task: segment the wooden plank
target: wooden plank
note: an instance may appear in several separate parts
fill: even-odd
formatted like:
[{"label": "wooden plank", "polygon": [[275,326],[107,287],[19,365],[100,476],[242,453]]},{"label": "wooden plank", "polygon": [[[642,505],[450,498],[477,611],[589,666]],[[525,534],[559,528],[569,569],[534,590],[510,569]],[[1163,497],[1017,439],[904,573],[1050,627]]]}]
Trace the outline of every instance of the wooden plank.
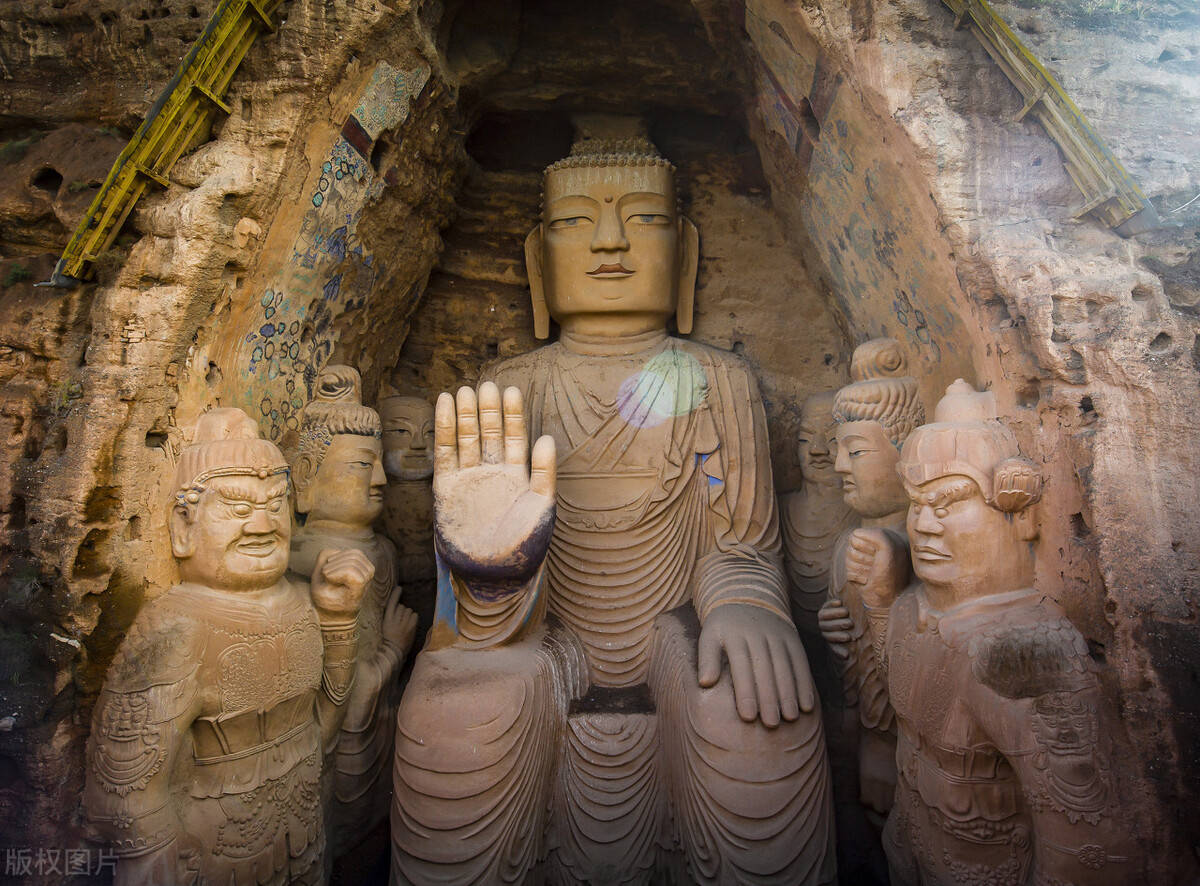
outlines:
[{"label": "wooden plank", "polygon": [[1062,150],[1067,171],[1084,198],[1084,205],[1075,213],[1076,217],[1091,214],[1126,237],[1157,224],[1157,214],[1137,184],[1115,157],[1062,87],[985,0],[942,0],[955,15],[955,28],[969,23],[974,34],[1023,98],[1024,104],[1014,120],[1019,121],[1031,113]]}]

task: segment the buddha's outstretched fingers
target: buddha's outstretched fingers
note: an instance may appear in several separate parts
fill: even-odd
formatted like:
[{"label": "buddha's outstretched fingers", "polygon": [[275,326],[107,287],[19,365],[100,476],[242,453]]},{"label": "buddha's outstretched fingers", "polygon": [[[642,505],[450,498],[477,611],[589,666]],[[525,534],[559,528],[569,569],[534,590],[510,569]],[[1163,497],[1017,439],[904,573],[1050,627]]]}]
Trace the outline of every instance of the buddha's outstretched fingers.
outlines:
[{"label": "buddha's outstretched fingers", "polygon": [[459,387],[456,398],[457,420],[458,463],[460,468],[474,467],[480,463],[478,404],[474,390],[467,386]]},{"label": "buddha's outstretched fingers", "polygon": [[534,445],[532,453],[529,489],[535,493],[553,499],[556,494],[556,483],[557,461],[556,448],[554,439],[547,434],[538,439]]},{"label": "buddha's outstretched fingers", "polygon": [[488,381],[480,385],[478,391],[478,409],[482,446],[482,461],[486,464],[500,464],[504,446],[500,391],[494,383]]},{"label": "buddha's outstretched fingers", "polygon": [[458,468],[458,451],[456,435],[457,428],[454,399],[449,393],[443,392],[438,397],[435,408],[435,439],[434,462],[435,475],[451,472]]},{"label": "buddha's outstretched fingers", "polygon": [[524,467],[526,462],[528,443],[523,409],[522,394],[518,388],[511,386],[505,389],[503,394],[504,458],[506,464]]}]

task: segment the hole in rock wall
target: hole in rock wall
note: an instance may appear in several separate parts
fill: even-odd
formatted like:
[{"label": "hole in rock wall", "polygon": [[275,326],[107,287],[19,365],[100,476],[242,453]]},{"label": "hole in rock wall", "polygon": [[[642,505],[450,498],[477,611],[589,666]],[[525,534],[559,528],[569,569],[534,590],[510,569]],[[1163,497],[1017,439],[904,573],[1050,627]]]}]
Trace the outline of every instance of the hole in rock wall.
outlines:
[{"label": "hole in rock wall", "polygon": [[63,178],[62,174],[52,167],[42,167],[32,178],[31,183],[34,187],[47,192],[53,195],[57,194],[63,183]]}]

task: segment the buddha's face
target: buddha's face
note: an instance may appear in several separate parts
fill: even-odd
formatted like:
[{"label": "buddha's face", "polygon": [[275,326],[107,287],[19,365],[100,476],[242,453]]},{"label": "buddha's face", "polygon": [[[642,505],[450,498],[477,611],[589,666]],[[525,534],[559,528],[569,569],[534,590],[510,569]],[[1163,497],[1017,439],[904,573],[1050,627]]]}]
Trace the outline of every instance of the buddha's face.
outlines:
[{"label": "buddha's face", "polygon": [[833,415],[834,393],[810,396],[802,407],[797,439],[799,462],[804,483],[828,486],[837,482],[838,477],[834,469],[834,455],[837,446],[831,447],[830,440],[834,424]]},{"label": "buddha's face", "polygon": [[423,399],[415,397],[390,397],[380,402],[380,415],[383,431],[383,465],[388,478],[396,480],[423,480],[432,477],[433,467],[434,410],[432,405]]},{"label": "buddha's face", "polygon": [[369,527],[382,511],[386,477],[382,464],[382,444],[378,437],[356,434],[338,434],[333,436],[318,467],[298,498],[298,509],[307,514],[309,520],[327,520],[359,528]]},{"label": "buddha's face", "polygon": [[1026,574],[1032,555],[1027,533],[1028,514],[1007,514],[988,505],[977,483],[965,475],[949,475],[912,488],[906,487],[909,502],[907,529],[915,574],[928,585],[948,589],[958,599],[1019,589],[1029,580]]},{"label": "buddha's face", "polygon": [[883,517],[901,510],[908,501],[896,468],[900,453],[877,421],[846,421],[837,426],[837,449],[835,469],[842,479],[843,496],[847,505],[864,517],[871,518]]},{"label": "buddha's face", "polygon": [[216,589],[239,591],[267,588],[279,581],[287,570],[291,529],[291,516],[287,501],[288,487],[286,475],[275,475],[264,478],[248,475],[212,479],[196,504],[187,511],[178,506],[172,514],[170,527],[173,551],[178,559],[182,580]]},{"label": "buddha's face", "polygon": [[677,212],[673,175],[667,166],[580,167],[556,170],[546,175],[543,218],[542,277],[549,315],[568,329],[575,317],[594,315],[633,315],[660,319],[663,326],[676,309],[682,221]]}]

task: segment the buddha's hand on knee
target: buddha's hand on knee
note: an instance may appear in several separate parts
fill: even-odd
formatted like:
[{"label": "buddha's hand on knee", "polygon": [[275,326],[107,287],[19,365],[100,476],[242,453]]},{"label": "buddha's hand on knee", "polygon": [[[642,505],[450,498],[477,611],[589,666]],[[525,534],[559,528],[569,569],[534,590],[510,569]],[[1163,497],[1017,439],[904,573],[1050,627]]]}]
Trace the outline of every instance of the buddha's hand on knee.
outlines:
[{"label": "buddha's hand on knee", "polygon": [[713,686],[720,679],[722,654],[728,663],[737,711],[742,720],[749,722],[759,718],[766,727],[778,726],[781,718],[790,721],[814,709],[815,693],[807,659],[801,642],[793,624],[768,610],[752,605],[730,603],[712,609],[703,624],[698,645],[699,683],[705,687]]},{"label": "buddha's hand on knee", "polygon": [[908,550],[881,529],[854,529],[850,537],[845,559],[847,581],[856,588],[864,605],[876,608],[888,607],[907,582],[909,573],[909,563]]},{"label": "buddha's hand on knee", "polygon": [[475,586],[508,586],[528,580],[537,570],[546,556],[554,524],[556,480],[556,453],[553,438],[544,435],[533,446],[531,464],[527,461],[528,447],[521,393],[511,386],[501,395],[496,385],[486,381],[476,392],[465,386],[454,397],[443,392],[436,403],[434,477],[436,548],[446,566],[457,576]]},{"label": "buddha's hand on knee", "polygon": [[822,635],[836,657],[845,660],[851,657],[851,645],[853,638],[854,623],[850,616],[848,609],[840,599],[832,598],[824,603],[818,612],[818,625]]}]

